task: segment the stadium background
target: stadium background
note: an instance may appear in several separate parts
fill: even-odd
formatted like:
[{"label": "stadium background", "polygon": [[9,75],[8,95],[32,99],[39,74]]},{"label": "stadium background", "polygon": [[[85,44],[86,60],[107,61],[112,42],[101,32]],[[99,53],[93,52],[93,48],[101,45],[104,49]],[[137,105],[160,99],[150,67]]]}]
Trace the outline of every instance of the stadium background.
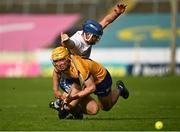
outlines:
[{"label": "stadium background", "polygon": [[[0,21],[0,32],[1,36],[0,41],[1,44],[0,49],[0,76],[16,77],[23,76],[51,76],[52,66],[50,60],[50,56],[51,48],[58,46],[60,40],[59,36],[60,32],[67,32],[70,36],[78,29],[80,29],[84,21],[88,19],[92,19],[99,20],[108,13],[117,2],[118,1],[109,1],[107,0],[102,2],[98,0],[89,1],[83,0],[74,1],[66,0],[59,1],[51,0],[38,0],[40,1],[32,0],[1,0],[0,5]],[[105,30],[101,41],[95,46],[94,46],[91,58],[103,64],[110,70],[112,74],[117,74],[121,76],[130,75],[164,75],[168,73],[169,69],[169,65],[171,62],[171,51],[170,47],[172,43],[172,16],[170,3],[167,0],[159,1],[146,0],[148,1],[125,0],[124,3],[128,4],[126,13],[121,16]],[[177,30],[176,44],[177,48],[176,57],[176,70],[177,74],[180,74],[179,64],[180,66],[180,54],[179,49],[180,43],[180,28],[179,30],[180,23],[177,22]],[[180,19],[179,13],[177,13],[177,21],[179,21]]]},{"label": "stadium background", "polygon": [[[125,81],[130,89],[131,96],[128,102],[121,100],[110,112],[104,113],[102,112],[94,117],[87,116],[84,121],[75,122],[67,121],[59,121],[53,112],[47,108],[47,102],[53,98],[51,79],[52,67],[50,59],[51,50],[59,45],[60,40],[59,35],[61,31],[72,35],[76,30],[80,29],[84,21],[88,19],[92,19],[99,20],[109,12],[118,1],[104,0],[0,0],[0,96],[0,130],[151,130],[155,130],[153,124],[156,120],[162,120],[165,124],[164,130],[180,130],[180,117],[179,110],[180,106],[179,102],[180,90],[179,78],[180,70],[180,13],[180,8],[177,8],[176,37],[176,76],[167,76],[169,72],[171,60],[171,45],[173,41],[172,23],[173,19],[172,12],[171,0],[122,0],[121,2],[127,4],[127,11],[109,26],[105,29],[104,34],[100,42],[94,46],[90,58],[98,61],[108,68],[113,77],[114,82],[120,77]],[[179,7],[180,2],[177,0],[176,6]],[[36,125],[43,123],[42,125]]]}]

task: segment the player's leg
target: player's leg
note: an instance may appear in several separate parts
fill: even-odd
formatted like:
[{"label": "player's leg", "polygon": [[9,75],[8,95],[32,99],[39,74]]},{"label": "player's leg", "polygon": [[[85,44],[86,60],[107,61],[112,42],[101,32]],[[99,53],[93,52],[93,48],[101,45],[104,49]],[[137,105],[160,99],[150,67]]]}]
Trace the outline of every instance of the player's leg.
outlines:
[{"label": "player's leg", "polygon": [[100,103],[101,109],[107,111],[109,111],[117,101],[119,97],[119,94],[117,90],[115,90],[111,92],[107,95],[101,95],[103,94],[99,95],[98,94],[98,99]]},{"label": "player's leg", "polygon": [[93,98],[89,95],[90,96],[87,96],[81,99],[80,103],[83,113],[90,115],[96,115],[99,111],[99,106],[95,99]]},{"label": "player's leg", "polygon": [[119,96],[123,96],[124,99],[124,97],[128,98],[129,94],[128,90],[126,88],[122,82],[122,80],[120,84],[119,82],[119,80],[116,87],[113,91],[112,89],[111,91],[112,79],[108,71],[107,72],[106,77],[104,79],[101,83],[96,86],[96,91],[95,95],[96,93],[98,97],[99,102],[100,100],[101,108],[106,111],[107,111],[111,109],[117,101],[119,97]]},{"label": "player's leg", "polygon": [[[110,110],[114,105],[114,103],[115,105],[118,99],[120,95],[121,96],[125,99],[127,99],[129,96],[129,92],[127,88],[125,86],[123,82],[119,80],[119,81],[116,82],[116,88],[112,90],[111,90],[109,94],[105,96],[99,95],[98,98],[100,100],[102,108],[105,110]],[[109,88],[107,89],[112,89],[110,88]]]}]

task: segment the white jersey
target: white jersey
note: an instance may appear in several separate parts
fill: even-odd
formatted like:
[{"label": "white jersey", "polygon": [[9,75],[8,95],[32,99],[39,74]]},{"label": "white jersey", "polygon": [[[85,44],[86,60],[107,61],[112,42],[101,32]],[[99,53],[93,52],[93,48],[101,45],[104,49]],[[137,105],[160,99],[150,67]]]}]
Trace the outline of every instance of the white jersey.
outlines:
[{"label": "white jersey", "polygon": [[82,31],[77,31],[74,35],[70,37],[70,41],[71,39],[73,41],[75,45],[73,49],[70,50],[75,54],[82,56],[88,57],[89,58],[91,51],[92,45],[90,45],[86,42],[85,41],[82,36],[83,31],[81,30]]}]

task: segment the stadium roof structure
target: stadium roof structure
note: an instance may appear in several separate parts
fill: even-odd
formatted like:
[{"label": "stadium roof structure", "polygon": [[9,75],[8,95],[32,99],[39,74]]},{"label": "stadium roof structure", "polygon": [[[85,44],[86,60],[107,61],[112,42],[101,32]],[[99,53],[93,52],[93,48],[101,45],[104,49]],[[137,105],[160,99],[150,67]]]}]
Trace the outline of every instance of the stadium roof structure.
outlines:
[{"label": "stadium roof structure", "polygon": [[52,15],[19,15],[15,14],[5,15],[1,14],[3,15],[0,15],[0,51],[30,51],[35,50],[41,48],[47,47],[52,43],[54,39],[59,33],[64,31],[71,27],[80,19],[80,15],[78,14]]}]

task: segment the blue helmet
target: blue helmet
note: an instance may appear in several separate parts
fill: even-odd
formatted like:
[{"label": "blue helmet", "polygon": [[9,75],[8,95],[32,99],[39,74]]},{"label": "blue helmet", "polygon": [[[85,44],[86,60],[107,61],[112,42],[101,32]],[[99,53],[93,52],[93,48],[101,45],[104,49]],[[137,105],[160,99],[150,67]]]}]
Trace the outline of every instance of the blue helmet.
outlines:
[{"label": "blue helmet", "polygon": [[85,33],[88,32],[92,33],[94,35],[101,36],[103,33],[103,29],[101,25],[97,22],[93,20],[88,20],[84,23],[83,28],[83,30]]}]

